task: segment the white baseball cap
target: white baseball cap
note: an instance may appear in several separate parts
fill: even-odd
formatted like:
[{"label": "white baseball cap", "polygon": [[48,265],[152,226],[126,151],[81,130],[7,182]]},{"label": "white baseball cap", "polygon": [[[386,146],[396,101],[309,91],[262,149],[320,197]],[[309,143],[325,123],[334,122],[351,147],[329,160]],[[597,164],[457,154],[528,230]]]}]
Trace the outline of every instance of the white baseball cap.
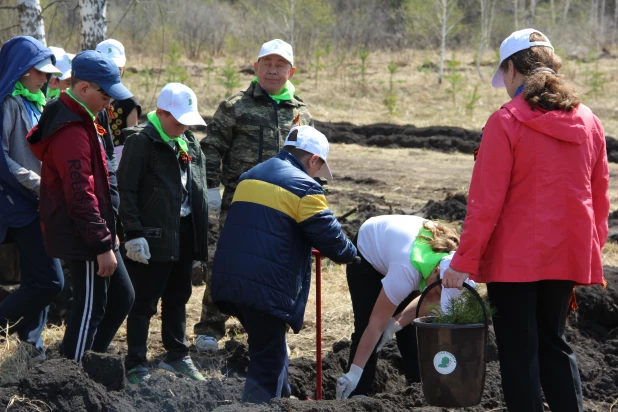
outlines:
[{"label": "white baseball cap", "polygon": [[532,28],[529,28],[520,30],[513,33],[503,41],[500,47],[500,62],[496,71],[492,79],[492,86],[496,88],[505,87],[502,71],[500,67],[504,60],[517,52],[536,46],[543,46],[550,47],[553,51],[554,49],[552,45],[549,41],[530,41],[530,35],[535,32],[541,34],[547,38],[544,34],[539,31]]},{"label": "white baseball cap", "polygon": [[34,67],[38,70],[42,72],[47,73],[54,75],[60,75],[62,71],[57,68],[57,67],[53,65],[51,57],[42,60],[35,64]]},{"label": "white baseball cap", "polygon": [[278,55],[282,57],[288,61],[292,66],[294,65],[293,54],[292,46],[284,41],[279,39],[274,39],[263,44],[258,55],[258,60],[263,57],[274,54]]},{"label": "white baseball cap", "polygon": [[186,126],[195,125],[207,126],[198,111],[197,104],[197,99],[195,93],[188,87],[179,83],[168,83],[163,88],[158,96],[157,107],[163,110],[169,111],[178,122]]},{"label": "white baseball cap", "polygon": [[293,146],[299,149],[319,156],[324,162],[315,177],[323,177],[328,179],[332,179],[332,175],[326,159],[329,151],[329,144],[326,136],[311,126],[303,125],[293,127],[285,140],[284,146]]},{"label": "white baseball cap", "polygon": [[104,54],[113,60],[119,68],[125,67],[126,62],[126,58],[124,46],[123,47],[122,43],[114,39],[108,39],[101,42],[96,46],[95,50],[100,53]]},{"label": "white baseball cap", "polygon": [[60,80],[65,80],[71,77],[71,63],[75,55],[73,54],[66,53],[63,48],[53,47],[50,46],[49,48],[53,53],[56,59],[56,63],[55,65],[62,73],[61,75],[56,77]]}]

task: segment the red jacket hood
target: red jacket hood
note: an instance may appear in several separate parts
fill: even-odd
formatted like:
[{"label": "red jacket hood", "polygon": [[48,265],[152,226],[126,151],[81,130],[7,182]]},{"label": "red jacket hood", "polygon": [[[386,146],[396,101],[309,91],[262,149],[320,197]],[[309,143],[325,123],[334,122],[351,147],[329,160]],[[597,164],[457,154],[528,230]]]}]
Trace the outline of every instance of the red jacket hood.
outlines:
[{"label": "red jacket hood", "polygon": [[43,156],[55,134],[59,129],[69,124],[81,122],[92,123],[92,121],[85,109],[63,91],[58,99],[50,101],[45,107],[39,123],[32,128],[26,137],[30,148],[33,153],[39,160],[43,161]]},{"label": "red jacket hood", "polygon": [[540,108],[532,110],[521,94],[502,106],[502,107],[510,112],[521,123],[534,130],[556,139],[576,144],[580,144],[589,139],[589,136],[584,119],[590,117],[591,113],[590,109],[581,103],[575,108],[568,112],[559,110],[547,111]]}]

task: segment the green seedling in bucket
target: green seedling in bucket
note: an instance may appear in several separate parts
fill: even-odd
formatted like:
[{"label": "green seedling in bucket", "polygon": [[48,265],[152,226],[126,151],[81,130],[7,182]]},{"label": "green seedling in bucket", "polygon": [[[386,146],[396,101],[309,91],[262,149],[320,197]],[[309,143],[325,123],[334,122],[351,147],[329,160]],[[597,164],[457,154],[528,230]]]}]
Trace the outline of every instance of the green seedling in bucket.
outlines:
[{"label": "green seedling in bucket", "polygon": [[[468,290],[464,290],[458,299],[451,299],[447,305],[447,313],[444,313],[439,305],[431,305],[427,316],[431,318],[432,323],[443,324],[479,324],[484,322],[484,314],[483,309],[480,303]],[[495,310],[488,302],[486,296],[482,296],[483,303],[485,306],[489,317],[494,316]]]}]

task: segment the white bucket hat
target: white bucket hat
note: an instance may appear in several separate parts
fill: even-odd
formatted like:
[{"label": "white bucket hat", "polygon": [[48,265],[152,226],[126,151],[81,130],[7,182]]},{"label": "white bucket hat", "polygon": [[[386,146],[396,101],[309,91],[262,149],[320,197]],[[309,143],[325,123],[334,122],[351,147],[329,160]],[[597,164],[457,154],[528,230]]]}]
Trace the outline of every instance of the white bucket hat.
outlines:
[{"label": "white bucket hat", "polygon": [[311,126],[303,125],[293,127],[285,140],[284,146],[293,146],[299,149],[319,156],[324,162],[315,177],[323,177],[327,179],[332,179],[332,174],[326,159],[329,151],[329,144],[326,136]]},{"label": "white bucket hat", "polygon": [[259,53],[257,59],[258,60],[263,57],[274,54],[282,57],[288,61],[292,66],[294,65],[293,52],[292,46],[284,41],[279,39],[274,39],[263,44]]},{"label": "white bucket hat", "polygon": [[496,88],[505,87],[502,71],[500,67],[504,60],[518,52],[535,46],[543,46],[550,47],[553,51],[554,49],[552,45],[549,41],[530,41],[530,35],[535,32],[540,34],[547,38],[544,34],[539,31],[532,28],[529,28],[520,30],[513,33],[503,41],[500,47],[500,62],[492,79],[492,86]]},{"label": "white bucket hat", "polygon": [[157,107],[163,110],[170,112],[175,119],[180,123],[186,126],[195,125],[207,126],[198,111],[196,94],[188,87],[179,83],[168,83],[163,88],[158,96]]},{"label": "white bucket hat", "polygon": [[96,46],[95,50],[105,55],[113,60],[120,69],[126,65],[126,60],[125,49],[121,42],[113,39],[108,39],[101,42]]},{"label": "white bucket hat", "polygon": [[71,77],[71,63],[75,55],[73,54],[66,53],[63,48],[53,47],[50,46],[49,48],[53,53],[56,59],[55,67],[57,67],[62,73],[61,75],[56,77],[60,80],[65,80]]}]

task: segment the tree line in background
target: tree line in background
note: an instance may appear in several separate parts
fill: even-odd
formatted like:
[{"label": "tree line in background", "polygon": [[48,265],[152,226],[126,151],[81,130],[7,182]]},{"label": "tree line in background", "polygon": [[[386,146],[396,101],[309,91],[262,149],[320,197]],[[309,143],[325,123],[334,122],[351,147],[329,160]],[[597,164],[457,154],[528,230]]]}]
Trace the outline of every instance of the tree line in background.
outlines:
[{"label": "tree line in background", "polygon": [[564,54],[580,55],[614,45],[618,39],[618,0],[286,0],[0,0],[0,44],[17,34],[30,34],[52,45],[62,47],[73,52],[93,47],[101,40],[111,37],[121,40],[131,53],[158,54],[169,53],[173,45],[189,58],[206,60],[225,54],[241,54],[251,56],[264,40],[279,37],[293,44],[296,55],[314,60],[331,54],[341,60],[370,51],[432,48],[441,50],[439,76],[442,81],[446,49],[463,48],[477,51],[477,69],[487,48],[497,48],[501,40],[517,28],[534,27],[546,33]]}]

